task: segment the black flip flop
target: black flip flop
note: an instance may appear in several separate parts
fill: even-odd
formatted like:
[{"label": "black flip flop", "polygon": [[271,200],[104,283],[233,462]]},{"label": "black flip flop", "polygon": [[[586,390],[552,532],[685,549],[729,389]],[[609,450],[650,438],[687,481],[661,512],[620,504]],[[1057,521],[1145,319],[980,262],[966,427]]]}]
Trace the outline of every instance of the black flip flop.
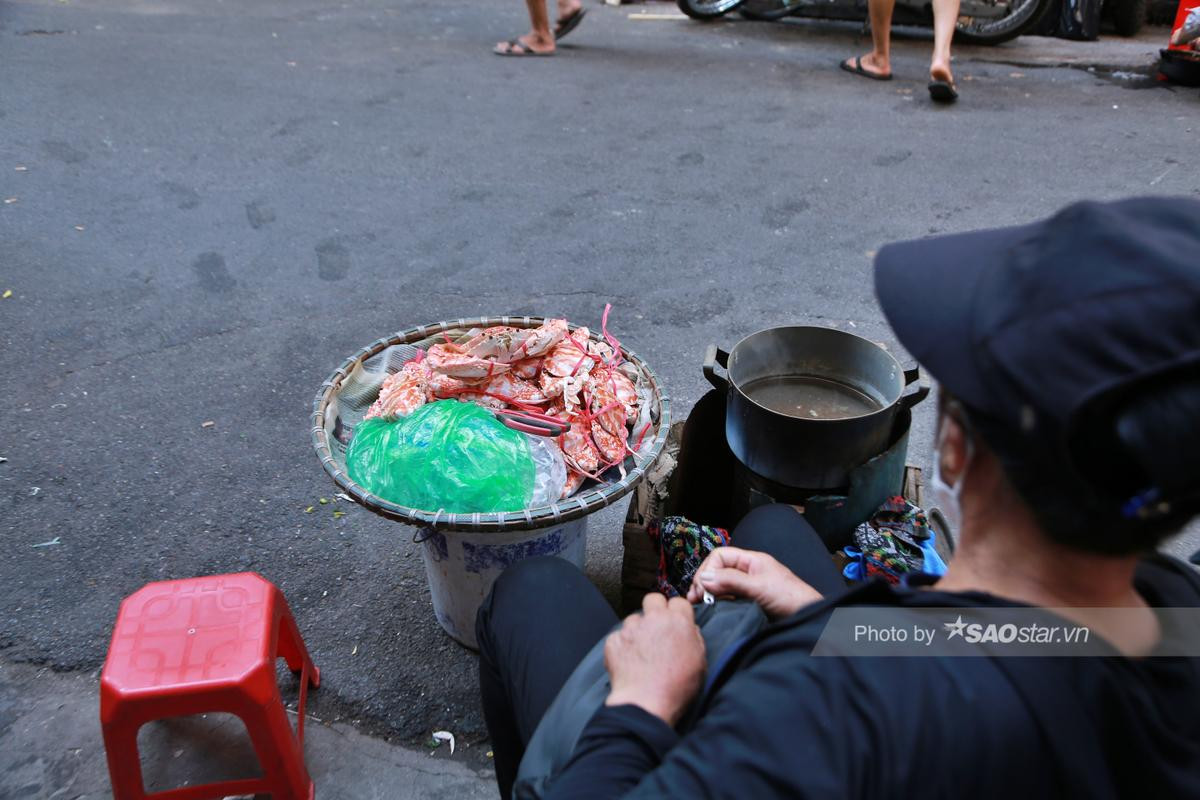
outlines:
[{"label": "black flip flop", "polygon": [[850,66],[850,60],[839,61],[840,68],[848,72],[878,81],[891,81],[893,76],[890,74],[884,75],[870,72],[864,69],[861,64],[861,57],[855,57],[853,60],[853,66]]},{"label": "black flip flop", "polygon": [[[498,56],[517,57],[525,57],[529,56],[544,57],[554,56],[554,51],[543,53],[534,51],[517,39],[507,41],[508,51],[495,50],[491,51]],[[519,53],[513,48],[522,48]]]},{"label": "black flip flop", "polygon": [[954,103],[958,98],[958,93],[955,86],[952,82],[941,80],[935,80],[927,84],[931,99],[935,102],[947,104]]},{"label": "black flip flop", "polygon": [[560,40],[576,28],[586,14],[586,10],[581,7],[565,18],[558,21],[554,30],[555,41]]}]

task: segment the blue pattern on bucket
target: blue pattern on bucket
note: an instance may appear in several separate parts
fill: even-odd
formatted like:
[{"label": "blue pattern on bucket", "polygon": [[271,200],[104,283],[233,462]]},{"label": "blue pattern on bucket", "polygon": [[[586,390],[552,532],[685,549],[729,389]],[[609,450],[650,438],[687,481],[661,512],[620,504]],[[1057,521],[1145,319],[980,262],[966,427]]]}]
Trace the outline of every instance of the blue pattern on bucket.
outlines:
[{"label": "blue pattern on bucket", "polygon": [[544,555],[557,556],[578,537],[578,529],[568,542],[563,542],[563,530],[557,530],[549,534],[534,539],[507,545],[478,545],[467,542],[463,543],[464,566],[467,572],[481,573],[487,570],[502,570],[516,562],[527,558]]},{"label": "blue pattern on bucket", "polygon": [[423,540],[426,545],[429,556],[434,562],[440,562],[446,560],[448,556],[447,542],[445,536],[432,530],[427,537]]}]

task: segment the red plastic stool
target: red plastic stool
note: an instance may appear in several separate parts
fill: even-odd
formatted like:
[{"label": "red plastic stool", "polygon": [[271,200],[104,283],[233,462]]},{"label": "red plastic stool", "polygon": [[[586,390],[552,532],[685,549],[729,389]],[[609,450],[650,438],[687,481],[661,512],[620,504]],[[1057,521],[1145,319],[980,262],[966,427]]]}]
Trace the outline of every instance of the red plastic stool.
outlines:
[{"label": "red plastic stool", "polygon": [[[149,584],[122,601],[102,675],[100,712],[114,800],[195,800],[267,792],[277,800],[312,800],[316,790],[303,761],[304,708],[308,683],[319,686],[319,671],[311,661],[286,601],[279,589],[256,573],[240,573]],[[157,719],[214,712],[234,713],[244,721],[262,768],[263,777],[179,788],[147,796],[143,783],[137,737],[141,725]],[[291,670],[300,674],[298,732],[294,734],[278,688],[275,663],[282,656]]]}]

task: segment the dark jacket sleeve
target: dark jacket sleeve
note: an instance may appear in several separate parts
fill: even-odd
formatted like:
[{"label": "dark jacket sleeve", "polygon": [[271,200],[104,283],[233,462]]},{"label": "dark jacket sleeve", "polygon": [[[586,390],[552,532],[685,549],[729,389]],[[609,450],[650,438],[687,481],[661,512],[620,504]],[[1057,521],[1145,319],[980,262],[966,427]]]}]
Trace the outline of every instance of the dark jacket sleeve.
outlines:
[{"label": "dark jacket sleeve", "polygon": [[848,785],[846,777],[862,771],[849,768],[871,750],[874,726],[856,702],[845,703],[844,687],[821,686],[802,660],[780,652],[735,675],[711,701],[697,724],[680,739],[665,723],[642,710],[628,706],[602,709],[589,722],[569,763],[550,786],[545,800],[636,798],[677,798],[689,800],[711,797],[854,797],[859,787]]},{"label": "dark jacket sleeve", "polygon": [[[928,796],[1038,797],[1037,782],[1045,767],[1044,743],[1025,705],[987,659],[810,657],[785,643],[760,643],[741,668],[709,698],[697,723],[679,737],[659,719],[631,706],[603,709],[591,719],[571,760],[550,786],[545,800],[615,800],[793,798],[798,800]],[[946,783],[943,764],[973,765],[970,770],[949,771],[954,780]],[[1031,769],[1014,769],[1013,764],[1042,765]]]}]

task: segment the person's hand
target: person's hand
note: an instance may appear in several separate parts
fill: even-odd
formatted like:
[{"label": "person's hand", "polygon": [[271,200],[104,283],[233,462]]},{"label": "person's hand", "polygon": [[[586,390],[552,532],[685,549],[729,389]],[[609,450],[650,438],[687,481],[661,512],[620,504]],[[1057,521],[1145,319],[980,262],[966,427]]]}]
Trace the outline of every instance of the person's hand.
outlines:
[{"label": "person's hand", "polygon": [[772,620],[791,615],[803,607],[821,599],[822,595],[768,554],[732,547],[721,547],[712,551],[698,569],[686,598],[693,603],[701,602],[705,590],[716,596],[729,596],[754,600]]},{"label": "person's hand", "polygon": [[630,704],[638,706],[674,726],[702,685],[706,664],[704,643],[695,621],[692,606],[682,598],[672,598],[669,602],[662,594],[652,593],[644,597],[642,614],[628,616],[620,629],[609,635],[605,644],[605,664],[610,676],[612,689],[606,701],[609,706]]}]

